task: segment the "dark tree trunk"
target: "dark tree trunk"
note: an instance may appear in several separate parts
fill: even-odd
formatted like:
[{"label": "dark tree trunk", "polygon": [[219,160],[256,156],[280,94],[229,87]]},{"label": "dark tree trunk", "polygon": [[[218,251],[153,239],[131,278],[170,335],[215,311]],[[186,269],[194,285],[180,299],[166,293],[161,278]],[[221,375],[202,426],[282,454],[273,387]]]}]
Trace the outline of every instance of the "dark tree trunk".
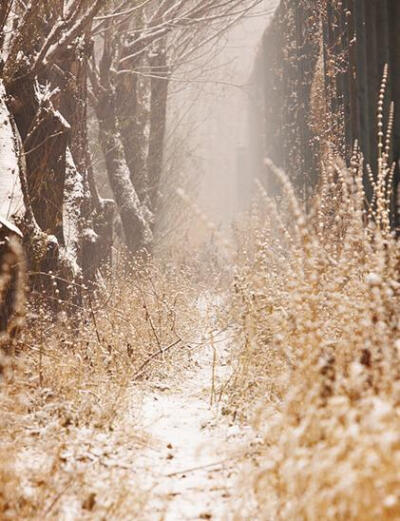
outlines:
[{"label": "dark tree trunk", "polygon": [[[356,79],[356,91],[358,115],[359,120],[357,137],[361,148],[367,158],[370,158],[370,140],[369,138],[371,130],[370,113],[370,103],[368,91],[367,64],[369,60],[367,53],[366,11],[365,0],[360,1],[353,0],[353,17],[355,29],[355,43],[354,47],[355,61],[353,73]],[[371,187],[367,190],[371,193]]]},{"label": "dark tree trunk", "polygon": [[137,59],[124,64],[123,69],[128,71],[120,74],[117,81],[117,107],[120,132],[127,163],[130,173],[131,181],[141,201],[145,203],[148,196],[148,184],[147,165],[148,143],[146,134],[149,118],[148,110],[146,106],[144,93],[147,88],[147,81],[139,76],[135,70],[143,60]]},{"label": "dark tree trunk", "polygon": [[390,39],[390,72],[392,79],[391,83],[392,91],[392,98],[395,102],[395,117],[393,133],[392,161],[396,161],[396,168],[394,180],[392,207],[393,223],[397,229],[400,225],[400,167],[399,163],[400,153],[400,32],[399,28],[400,14],[400,3],[395,0],[389,1],[389,17]]},{"label": "dark tree trunk", "polygon": [[162,42],[157,50],[150,59],[151,75],[150,122],[150,131],[148,161],[149,195],[151,209],[155,214],[158,208],[159,190],[159,186],[163,167],[164,145],[166,126],[169,79],[169,70],[164,42]]},{"label": "dark tree trunk", "polygon": [[131,252],[136,252],[146,247],[150,247],[152,236],[146,213],[146,209],[140,200],[131,179],[131,174],[126,159],[119,128],[116,91],[111,76],[111,66],[114,58],[110,32],[105,37],[102,57],[100,61],[100,69],[99,78],[93,73],[91,78],[96,98],[94,102],[99,126],[99,140],[105,160],[106,168],[111,188],[113,192],[123,226],[127,246]]},{"label": "dark tree trunk", "polygon": [[[115,214],[115,205],[113,201],[103,201],[99,196],[95,181],[90,158],[87,127],[88,113],[87,103],[88,99],[88,60],[93,51],[93,44],[88,31],[69,59],[67,55],[62,59],[65,73],[62,89],[64,94],[61,101],[61,109],[71,123],[70,155],[67,172],[68,182],[64,189],[65,205],[69,212],[65,233],[69,235],[69,244],[75,251],[75,257],[80,267],[85,284],[91,286],[102,266],[110,264],[113,240],[113,226]],[[72,235],[70,225],[74,228]]]},{"label": "dark tree trunk", "polygon": [[[89,180],[89,159],[87,129],[87,61],[92,52],[92,43],[90,37],[90,26],[82,29],[83,33],[59,48],[51,61],[41,63],[32,71],[32,65],[49,33],[63,17],[64,0],[58,0],[50,3],[30,4],[19,23],[18,32],[12,43],[4,70],[10,109],[14,117],[22,143],[22,154],[24,165],[21,182],[24,193],[26,212],[24,227],[24,238],[28,254],[29,269],[34,272],[53,272],[70,281],[84,276],[85,282],[93,281],[100,264],[99,257],[104,258],[104,253],[100,256],[93,253],[96,234],[93,229],[96,212],[101,210],[94,183]],[[60,298],[80,300],[82,296],[67,283],[60,283]],[[34,284],[48,289],[53,286],[50,278],[43,275],[32,279]]]},{"label": "dark tree trunk", "polygon": [[99,139],[103,152],[110,184],[116,201],[123,225],[127,246],[131,252],[136,252],[149,245],[151,240],[151,231],[144,215],[143,207],[131,181],[129,168],[126,161],[119,131],[116,113],[115,96],[113,89],[103,92],[97,101],[96,110],[99,123]]}]

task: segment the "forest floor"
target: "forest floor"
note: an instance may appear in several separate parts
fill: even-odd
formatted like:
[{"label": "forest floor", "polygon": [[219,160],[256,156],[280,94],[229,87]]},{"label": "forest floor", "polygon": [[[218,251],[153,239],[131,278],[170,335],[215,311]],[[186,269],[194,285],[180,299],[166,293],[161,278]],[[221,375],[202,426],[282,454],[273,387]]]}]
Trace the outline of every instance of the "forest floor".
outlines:
[{"label": "forest floor", "polygon": [[232,421],[232,416],[221,399],[221,390],[231,376],[231,367],[229,363],[229,337],[227,336],[213,347],[203,346],[190,356],[187,366],[179,372],[179,378],[153,385],[151,391],[146,391],[139,411],[141,428],[149,437],[147,448],[140,452],[139,459],[136,463],[142,470],[141,484],[148,492],[145,519],[169,521],[178,521],[210,519],[215,520],[232,519],[234,514],[239,508],[240,499],[237,485],[238,459],[252,443],[254,436],[247,426],[240,427]]},{"label": "forest floor", "polygon": [[[26,441],[22,440],[16,463],[17,474],[22,477],[23,501],[28,503],[41,487],[44,494],[41,508],[32,505],[34,513],[40,510],[42,519],[62,521],[136,520],[141,521],[187,521],[204,520],[225,521],[244,518],[237,515],[243,506],[239,477],[244,455],[253,452],[257,437],[250,427],[237,421],[226,403],[224,391],[232,376],[230,334],[224,333],[215,338],[212,346],[205,343],[184,351],[168,362],[176,365],[142,382],[131,383],[126,393],[127,398],[116,407],[112,430],[72,425],[60,434],[58,422],[46,422],[47,426],[36,433],[28,429]],[[250,507],[247,497],[245,507]]]},{"label": "forest floor", "polygon": [[[142,380],[121,381],[120,386],[107,388],[82,386],[78,391],[83,396],[82,403],[71,395],[70,400],[61,386],[57,394],[48,387],[39,387],[37,392],[26,398],[15,408],[16,399],[12,393],[4,398],[3,408],[7,410],[5,432],[11,433],[0,448],[2,495],[0,490],[0,519],[2,510],[7,514],[4,519],[79,521],[183,521],[209,519],[217,521],[239,519],[236,515],[242,507],[241,488],[238,481],[244,454],[252,453],[256,436],[250,427],[238,421],[228,405],[226,387],[231,384],[234,371],[232,364],[232,334],[227,331],[208,336],[206,341],[200,334],[197,342],[158,360]],[[205,317],[208,332],[214,323]],[[14,430],[18,439],[18,447],[14,442]],[[33,370],[31,379],[38,378]],[[26,381],[29,375],[25,375],[20,382]],[[96,414],[90,422],[89,414]],[[17,486],[18,494],[13,493]]]},{"label": "forest floor", "polygon": [[[256,438],[251,428],[235,421],[224,399],[224,388],[232,376],[229,334],[224,333],[213,341],[213,345],[202,344],[182,352],[170,361],[175,366],[140,383],[136,382],[129,385],[123,407],[119,403],[111,430],[79,425],[60,430],[58,421],[48,421],[47,408],[59,406],[48,404],[35,415],[42,415],[45,423],[41,428],[27,428],[15,459],[17,473],[21,478],[23,495],[19,502],[32,512],[32,518],[20,511],[20,518],[38,519],[33,512],[40,513],[40,518],[61,521],[139,520],[146,521],[232,520],[241,507],[240,488],[238,481],[240,462]],[[41,489],[43,493],[43,501],[36,499]]]}]

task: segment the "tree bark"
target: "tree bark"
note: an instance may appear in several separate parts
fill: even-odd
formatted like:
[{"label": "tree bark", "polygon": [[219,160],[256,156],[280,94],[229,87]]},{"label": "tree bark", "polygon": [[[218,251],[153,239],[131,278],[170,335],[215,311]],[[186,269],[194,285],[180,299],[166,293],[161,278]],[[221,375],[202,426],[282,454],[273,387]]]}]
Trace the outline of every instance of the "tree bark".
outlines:
[{"label": "tree bark", "polygon": [[163,168],[164,144],[166,130],[167,110],[168,93],[169,83],[169,70],[165,46],[165,42],[162,40],[158,48],[153,54],[150,59],[151,75],[150,122],[149,153],[148,158],[149,196],[151,212],[156,213],[159,205],[160,183]]},{"label": "tree bark", "polygon": [[123,226],[127,248],[134,253],[151,246],[152,235],[145,206],[140,200],[131,179],[131,174],[126,160],[119,127],[117,105],[117,96],[110,70],[114,56],[111,36],[109,32],[105,35],[103,53],[100,62],[99,77],[95,72],[91,76],[92,84],[95,94],[94,106],[99,124],[99,140],[105,160],[106,168],[111,188],[113,192]]},{"label": "tree bark", "polygon": [[141,201],[145,202],[148,196],[148,188],[147,157],[148,153],[147,128],[149,120],[149,115],[145,100],[145,91],[147,87],[147,80],[139,77],[135,70],[139,64],[144,62],[139,59],[128,63],[124,63],[124,70],[129,69],[127,72],[118,74],[116,93],[118,117],[121,137],[127,163],[130,173],[131,181]]},{"label": "tree bark", "polygon": [[[57,47],[49,62],[45,60],[32,69],[38,56],[46,48],[45,43],[54,28],[61,27],[60,41],[64,41],[68,31],[64,17],[64,0],[48,3],[29,3],[21,18],[18,32],[12,40],[4,69],[9,105],[22,140],[22,156],[24,160],[23,187],[26,213],[24,227],[24,234],[31,271],[44,272],[52,271],[71,281],[83,275],[86,283],[94,280],[104,254],[91,256],[90,269],[85,257],[93,250],[94,220],[102,210],[93,180],[89,180],[89,159],[87,129],[87,61],[92,52],[92,43],[90,37],[90,19],[80,30],[80,34]],[[64,298],[76,297],[76,292],[68,295],[68,284],[65,284]],[[83,1],[80,8],[83,15],[89,3]],[[48,277],[42,276],[38,285],[45,285]],[[66,231],[64,219],[67,215],[68,219]]]},{"label": "tree bark", "polygon": [[2,2],[0,6],[0,68],[2,68],[2,54],[5,38],[5,27],[12,3],[12,0],[2,0]]},{"label": "tree bark", "polygon": [[131,181],[130,172],[125,158],[117,121],[115,101],[115,95],[113,89],[104,90],[98,101],[96,107],[96,111],[99,123],[99,139],[103,152],[110,184],[116,201],[123,225],[127,246],[131,252],[136,252],[150,245],[152,233],[144,215],[143,207]]}]

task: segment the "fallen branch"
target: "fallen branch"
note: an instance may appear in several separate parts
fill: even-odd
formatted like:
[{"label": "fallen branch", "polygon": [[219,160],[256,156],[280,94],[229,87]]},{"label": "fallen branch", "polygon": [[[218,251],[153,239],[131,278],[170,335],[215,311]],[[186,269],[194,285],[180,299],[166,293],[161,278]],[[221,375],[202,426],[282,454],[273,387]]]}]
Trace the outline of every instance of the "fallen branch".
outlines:
[{"label": "fallen branch", "polygon": [[178,475],[185,474],[202,470],[210,469],[211,468],[221,466],[227,463],[232,463],[232,457],[221,460],[207,464],[181,470],[182,471],[176,471],[165,475],[165,477],[173,477]]},{"label": "fallen branch", "polygon": [[143,363],[134,375],[133,377],[133,381],[137,380],[142,375],[145,368],[150,362],[159,356],[163,355],[164,354],[177,345],[183,341],[179,339],[174,342],[168,346],[163,349],[162,348],[158,351],[154,353],[148,358]]}]

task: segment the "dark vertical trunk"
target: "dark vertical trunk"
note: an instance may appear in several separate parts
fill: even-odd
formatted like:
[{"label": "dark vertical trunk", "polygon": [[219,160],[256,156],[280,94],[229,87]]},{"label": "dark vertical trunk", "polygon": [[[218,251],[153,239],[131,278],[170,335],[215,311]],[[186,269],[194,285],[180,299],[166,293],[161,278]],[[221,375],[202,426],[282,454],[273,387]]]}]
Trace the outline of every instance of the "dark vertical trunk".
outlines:
[{"label": "dark vertical trunk", "polygon": [[[300,178],[297,183],[302,189],[304,200],[306,201],[316,181],[315,174],[317,153],[315,139],[312,131],[310,118],[311,110],[311,94],[319,51],[319,44],[318,39],[320,32],[319,15],[312,1],[304,0],[296,6],[296,14],[295,18],[297,55],[296,60],[297,65],[295,91],[298,104],[295,125],[296,138],[298,147],[297,160],[300,170]],[[291,165],[292,171],[295,166]]]},{"label": "dark vertical trunk", "polygon": [[156,212],[158,207],[159,189],[159,185],[163,167],[164,145],[167,115],[168,85],[169,71],[164,41],[150,59],[151,73],[152,74],[151,83],[150,114],[150,130],[148,160],[149,196],[151,211]]},{"label": "dark vertical trunk", "polygon": [[377,168],[377,107],[379,84],[378,74],[382,75],[382,71],[378,73],[378,46],[376,26],[377,10],[376,0],[369,0],[365,3],[366,13],[367,54],[368,60],[367,66],[368,104],[369,113],[368,116],[370,122],[369,147],[370,152],[369,159],[369,163],[375,172]]},{"label": "dark vertical trunk", "polygon": [[391,78],[392,98],[395,102],[395,116],[392,145],[393,160],[396,161],[396,169],[395,171],[392,204],[393,225],[398,228],[400,225],[400,173],[399,169],[400,147],[400,32],[399,28],[400,12],[400,3],[396,0],[390,0],[388,7],[389,12],[388,16],[389,20],[389,37],[390,59],[390,70]]},{"label": "dark vertical trunk", "polygon": [[352,17],[350,8],[350,4],[348,0],[343,0],[342,6],[338,14],[339,24],[339,36],[340,40],[339,55],[342,61],[341,70],[341,75],[343,98],[342,104],[345,138],[344,157],[348,160],[350,159],[354,143],[356,136],[354,132],[355,124],[355,120],[352,112],[355,107],[353,101],[351,91],[352,82],[351,65],[351,49],[353,37],[352,30]]},{"label": "dark vertical trunk", "polygon": [[[62,4],[58,0],[49,6],[32,7],[27,9],[22,25],[20,34],[16,37],[6,64],[6,89],[10,99],[9,106],[22,141],[25,164],[26,194],[32,214],[32,218],[43,234],[48,237],[54,236],[56,240],[53,245],[51,255],[44,254],[43,262],[49,270],[57,270],[58,254],[58,246],[64,245],[63,226],[63,204],[67,145],[69,140],[71,127],[58,109],[61,93],[50,95],[50,91],[58,86],[58,74],[43,68],[35,75],[31,74],[25,61],[18,62],[17,57],[19,52],[31,57],[39,49],[46,36],[46,30],[43,24],[43,18],[50,24],[56,22],[62,11]],[[44,87],[47,83],[51,87]]]},{"label": "dark vertical trunk", "polygon": [[360,116],[360,109],[358,97],[357,72],[357,36],[355,24],[356,19],[355,18],[356,14],[354,8],[356,1],[354,0],[346,0],[346,7],[347,15],[346,22],[347,38],[349,49],[348,51],[349,57],[347,78],[348,88],[348,94],[349,98],[348,102],[351,125],[351,141],[350,146],[353,147],[355,140],[360,140],[361,131]]},{"label": "dark vertical trunk", "polygon": [[97,102],[96,111],[99,123],[99,139],[103,152],[110,184],[118,207],[124,229],[127,246],[131,252],[136,252],[150,244],[151,238],[151,232],[144,216],[142,205],[130,179],[130,172],[126,161],[118,127],[114,90],[104,90]]},{"label": "dark vertical trunk", "polygon": [[148,112],[144,98],[144,88],[143,83],[147,82],[136,73],[136,69],[143,60],[137,59],[123,64],[123,69],[128,69],[128,71],[119,75],[117,82],[117,106],[119,126],[126,159],[130,174],[131,180],[142,202],[146,202],[148,181],[147,170],[147,158],[148,146],[146,134],[146,129],[149,117]]},{"label": "dark vertical trunk", "polygon": [[[369,57],[367,55],[367,37],[366,14],[366,4],[370,0],[353,0],[353,18],[355,26],[356,39],[353,53],[355,62],[353,75],[355,73],[356,81],[356,92],[358,112],[358,122],[359,131],[357,135],[361,149],[367,161],[370,162],[370,141],[369,137],[371,130],[369,97],[368,92],[368,77],[367,73]],[[372,187],[368,187],[368,191],[370,195]]]},{"label": "dark vertical trunk", "polygon": [[[69,138],[70,126],[64,118],[51,107],[39,127],[31,134],[22,134],[27,167],[27,178],[32,207],[38,224],[42,230],[49,235],[54,235],[60,245],[64,245],[63,224],[63,208],[66,162],[66,151]],[[16,121],[19,128],[23,128],[26,123],[24,111],[16,116]]]},{"label": "dark vertical trunk", "polygon": [[95,182],[90,158],[87,127],[88,113],[87,100],[88,60],[93,50],[93,44],[88,31],[71,56],[65,55],[62,60],[65,75],[60,80],[62,87],[61,112],[66,115],[71,124],[70,153],[67,172],[68,182],[64,190],[65,205],[69,211],[66,233],[68,234],[69,244],[75,251],[73,256],[79,264],[85,283],[90,286],[95,280],[98,270],[105,264],[110,261],[113,238],[114,204],[110,201],[106,203],[100,199]]},{"label": "dark vertical trunk", "polygon": [[[285,98],[284,63],[284,33],[281,29],[280,21],[283,17],[283,9],[280,5],[268,30],[264,33],[261,46],[253,74],[255,84],[253,104],[253,121],[259,121],[254,126],[255,132],[259,132],[259,138],[260,142],[258,156],[257,175],[261,177],[265,173],[264,158],[267,157],[283,168],[286,145],[283,137],[284,133],[285,117],[284,106]],[[273,193],[278,192],[279,188],[276,178],[269,177],[267,181],[269,190]]]},{"label": "dark vertical trunk", "polygon": [[114,52],[111,33],[107,33],[104,40],[103,53],[100,62],[100,74],[98,79],[93,78],[97,97],[95,107],[97,117],[99,125],[99,140],[104,156],[109,182],[114,195],[123,226],[127,246],[131,252],[136,252],[151,245],[152,235],[145,213],[145,209],[139,198],[131,179],[130,172],[126,159],[122,142],[119,127],[116,92],[112,80],[110,71],[114,58]]},{"label": "dark vertical trunk", "polygon": [[[145,43],[139,44],[132,49],[132,37],[130,33],[131,25],[129,20],[120,27],[124,34],[118,54],[118,67],[119,72],[116,81],[116,90],[117,114],[122,143],[124,148],[125,156],[130,173],[131,181],[142,203],[148,205],[148,179],[147,168],[149,115],[147,97],[150,81],[140,73],[148,67],[146,54],[144,51]],[[145,23],[143,9],[139,9],[136,13],[134,24],[140,27]]]},{"label": "dark vertical trunk", "polygon": [[[48,35],[49,30],[63,17],[63,0],[48,3],[33,4],[28,8],[20,24],[20,31],[13,41],[5,69],[7,91],[10,97],[10,106],[22,141],[25,164],[23,188],[26,208],[25,225],[25,238],[31,271],[58,273],[62,278],[73,280],[82,274],[83,259],[87,254],[85,235],[90,235],[93,239],[94,234],[82,234],[82,229],[91,227],[90,217],[94,209],[88,174],[87,99],[87,61],[91,51],[89,28],[67,46],[60,48],[53,64],[43,63],[33,74],[29,69],[28,60],[18,60],[19,54],[26,55],[32,61]],[[75,291],[71,292],[68,284],[59,284],[61,299],[80,298]],[[46,276],[40,276],[33,280],[33,284],[48,289],[52,286],[52,281]],[[94,269],[83,271],[86,281],[94,278],[98,263]]]}]

